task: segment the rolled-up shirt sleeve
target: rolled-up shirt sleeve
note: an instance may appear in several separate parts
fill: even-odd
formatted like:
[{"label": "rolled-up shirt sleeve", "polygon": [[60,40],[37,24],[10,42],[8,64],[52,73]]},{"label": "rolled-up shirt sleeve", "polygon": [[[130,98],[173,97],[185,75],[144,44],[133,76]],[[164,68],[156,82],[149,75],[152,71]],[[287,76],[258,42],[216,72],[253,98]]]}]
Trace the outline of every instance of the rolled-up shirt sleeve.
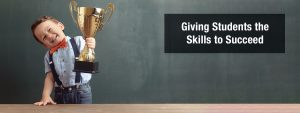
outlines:
[{"label": "rolled-up shirt sleeve", "polygon": [[49,73],[47,72],[51,71],[51,69],[49,63],[49,53],[48,55],[49,51],[47,51],[44,58],[45,69],[45,73]]}]

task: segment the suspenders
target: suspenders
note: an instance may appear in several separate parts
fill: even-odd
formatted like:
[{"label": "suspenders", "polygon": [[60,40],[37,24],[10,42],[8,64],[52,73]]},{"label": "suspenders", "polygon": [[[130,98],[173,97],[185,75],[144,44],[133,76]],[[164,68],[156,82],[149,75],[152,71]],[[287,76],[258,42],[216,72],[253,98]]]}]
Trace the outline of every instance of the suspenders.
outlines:
[{"label": "suspenders", "polygon": [[[59,87],[63,88],[62,82],[60,81],[57,73],[55,69],[53,60],[53,56],[49,54],[49,61],[50,67],[52,71],[53,76],[55,81]],[[79,56],[79,52],[80,53],[78,48],[77,46],[74,38],[71,38],[70,40],[73,50],[76,60],[75,58],[76,61]],[[75,83],[77,87],[77,89],[80,84],[81,80],[81,76],[80,72],[76,72],[75,81]]]}]

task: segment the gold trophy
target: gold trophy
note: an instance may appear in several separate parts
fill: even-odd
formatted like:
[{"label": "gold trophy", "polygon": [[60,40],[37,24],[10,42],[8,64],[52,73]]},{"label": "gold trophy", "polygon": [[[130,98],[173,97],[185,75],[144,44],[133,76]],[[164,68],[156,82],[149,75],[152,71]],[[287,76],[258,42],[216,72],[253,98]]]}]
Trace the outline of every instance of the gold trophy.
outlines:
[{"label": "gold trophy", "polygon": [[[103,25],[109,20],[111,16],[114,11],[114,4],[110,3],[106,4],[106,8],[83,7],[77,7],[77,3],[75,0],[71,0],[69,7],[72,18],[79,28],[84,38],[91,37],[95,37],[97,31],[101,31],[103,29]],[[84,48],[82,51],[79,56],[79,59],[77,56],[75,61],[74,70],[75,72],[96,73],[98,70],[98,62],[94,62],[95,60],[95,54],[94,49],[88,48],[86,44]],[[73,11],[77,13],[77,17],[75,14],[76,20],[73,15]]]}]

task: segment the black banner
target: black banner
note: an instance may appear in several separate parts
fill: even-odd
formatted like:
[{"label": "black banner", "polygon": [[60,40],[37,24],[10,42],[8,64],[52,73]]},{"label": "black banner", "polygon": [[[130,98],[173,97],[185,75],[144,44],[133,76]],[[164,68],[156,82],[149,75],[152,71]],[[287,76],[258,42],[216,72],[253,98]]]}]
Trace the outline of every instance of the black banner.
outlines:
[{"label": "black banner", "polygon": [[165,14],[165,53],[285,53],[285,14]]}]

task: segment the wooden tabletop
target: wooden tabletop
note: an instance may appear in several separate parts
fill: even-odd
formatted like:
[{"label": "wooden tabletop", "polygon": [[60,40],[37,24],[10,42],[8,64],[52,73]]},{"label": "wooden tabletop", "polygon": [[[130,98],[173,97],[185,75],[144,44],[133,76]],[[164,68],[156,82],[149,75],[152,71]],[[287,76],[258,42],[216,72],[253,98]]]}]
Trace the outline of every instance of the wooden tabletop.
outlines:
[{"label": "wooden tabletop", "polygon": [[29,104],[0,104],[0,113],[300,113],[300,104],[95,104],[77,105],[69,104],[61,105],[63,104],[58,105],[36,106]]}]

